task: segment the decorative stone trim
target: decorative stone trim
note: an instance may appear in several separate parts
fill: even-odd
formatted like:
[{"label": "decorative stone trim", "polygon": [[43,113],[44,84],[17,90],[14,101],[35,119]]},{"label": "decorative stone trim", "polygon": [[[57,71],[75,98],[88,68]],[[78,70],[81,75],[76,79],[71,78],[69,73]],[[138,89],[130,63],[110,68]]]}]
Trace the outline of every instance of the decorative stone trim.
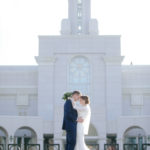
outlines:
[{"label": "decorative stone trim", "polygon": [[150,87],[138,87],[140,88],[136,87],[138,88],[134,87],[123,87],[122,90],[122,94],[149,94],[150,92]]},{"label": "decorative stone trim", "polygon": [[113,64],[120,65],[121,64],[124,58],[124,56],[103,56],[103,59],[106,64],[108,64],[112,65],[110,64],[115,65]]},{"label": "decorative stone trim", "polygon": [[53,65],[56,61],[56,57],[53,56],[49,57],[45,57],[35,56],[36,62],[40,65]]}]

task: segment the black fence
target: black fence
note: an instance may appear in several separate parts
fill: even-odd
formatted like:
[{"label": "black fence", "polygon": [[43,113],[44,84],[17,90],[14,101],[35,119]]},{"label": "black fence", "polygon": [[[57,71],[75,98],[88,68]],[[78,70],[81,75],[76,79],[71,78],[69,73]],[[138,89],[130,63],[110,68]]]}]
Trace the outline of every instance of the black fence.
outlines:
[{"label": "black fence", "polygon": [[[86,144],[89,149],[90,150],[99,150],[99,144]],[[66,146],[66,145],[65,143],[64,146],[64,150]],[[56,148],[56,150],[57,150],[57,149]]]},{"label": "black fence", "polygon": [[21,149],[26,150],[40,150],[40,144],[27,144],[23,145],[17,144],[8,144],[8,150],[23,150]]},{"label": "black fence", "polygon": [[25,149],[23,150],[40,150],[40,144],[28,144],[24,145],[24,147]]},{"label": "black fence", "polygon": [[87,144],[87,145],[89,149],[90,150],[99,150],[99,144]]},{"label": "black fence", "polygon": [[8,150],[21,150],[21,145],[17,144],[8,144]]},{"label": "black fence", "polygon": [[104,146],[104,150],[119,150],[119,144],[105,144]]},{"label": "black fence", "polygon": [[142,144],[142,150],[150,150],[150,144]]},{"label": "black fence", "polygon": [[[4,145],[6,144],[0,144],[0,150],[41,150],[40,144],[27,144],[25,145],[13,144]],[[150,143],[148,144],[142,144],[142,149],[141,147],[139,148],[138,144],[124,144],[123,146],[123,150],[150,150]],[[48,144],[44,145],[44,150],[60,150],[60,145],[58,144]],[[119,150],[119,144],[105,144],[104,146],[104,150]],[[89,149],[90,150],[100,150],[99,148],[99,144],[87,144],[87,145]]]},{"label": "black fence", "polygon": [[45,148],[44,150],[60,150],[60,145],[58,144],[47,144],[46,143]]},{"label": "black fence", "polygon": [[4,144],[0,144],[0,150],[5,150],[5,145]]},{"label": "black fence", "polygon": [[138,144],[124,144],[123,146],[123,150],[138,150]]}]

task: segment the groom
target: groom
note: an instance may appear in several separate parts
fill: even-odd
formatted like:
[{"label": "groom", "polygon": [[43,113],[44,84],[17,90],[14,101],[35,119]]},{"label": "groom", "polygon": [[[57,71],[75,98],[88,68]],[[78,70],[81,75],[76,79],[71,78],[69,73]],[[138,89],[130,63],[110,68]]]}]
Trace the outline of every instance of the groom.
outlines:
[{"label": "groom", "polygon": [[64,107],[64,114],[63,125],[62,129],[65,130],[66,130],[66,150],[74,150],[76,143],[76,134],[77,122],[83,122],[83,119],[81,118],[80,117],[77,121],[78,114],[77,116],[77,112],[74,108],[73,110],[72,101],[73,101],[77,102],[79,99],[81,95],[82,94],[78,91],[74,91],[72,94],[72,98],[66,101]]}]

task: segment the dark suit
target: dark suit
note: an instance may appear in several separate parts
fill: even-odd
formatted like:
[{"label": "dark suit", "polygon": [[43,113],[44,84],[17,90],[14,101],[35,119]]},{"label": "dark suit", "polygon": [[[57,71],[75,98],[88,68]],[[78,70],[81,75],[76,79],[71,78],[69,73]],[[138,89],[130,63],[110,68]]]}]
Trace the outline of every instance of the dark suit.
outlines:
[{"label": "dark suit", "polygon": [[65,130],[66,130],[66,150],[74,150],[76,142],[76,136],[77,120],[76,122],[77,118],[77,111],[74,109],[73,108],[71,100],[66,100],[64,107],[64,114],[63,125],[62,129]]}]

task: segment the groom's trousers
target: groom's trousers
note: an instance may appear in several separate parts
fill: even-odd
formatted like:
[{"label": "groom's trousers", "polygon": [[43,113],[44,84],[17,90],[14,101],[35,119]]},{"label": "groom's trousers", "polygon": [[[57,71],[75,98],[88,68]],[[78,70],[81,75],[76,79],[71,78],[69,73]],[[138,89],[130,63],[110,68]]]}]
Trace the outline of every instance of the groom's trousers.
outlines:
[{"label": "groom's trousers", "polygon": [[67,138],[66,141],[67,139],[66,143],[67,142],[66,146],[66,150],[74,150],[76,143],[76,129],[68,131],[67,131],[66,135],[67,133],[66,138]]}]

